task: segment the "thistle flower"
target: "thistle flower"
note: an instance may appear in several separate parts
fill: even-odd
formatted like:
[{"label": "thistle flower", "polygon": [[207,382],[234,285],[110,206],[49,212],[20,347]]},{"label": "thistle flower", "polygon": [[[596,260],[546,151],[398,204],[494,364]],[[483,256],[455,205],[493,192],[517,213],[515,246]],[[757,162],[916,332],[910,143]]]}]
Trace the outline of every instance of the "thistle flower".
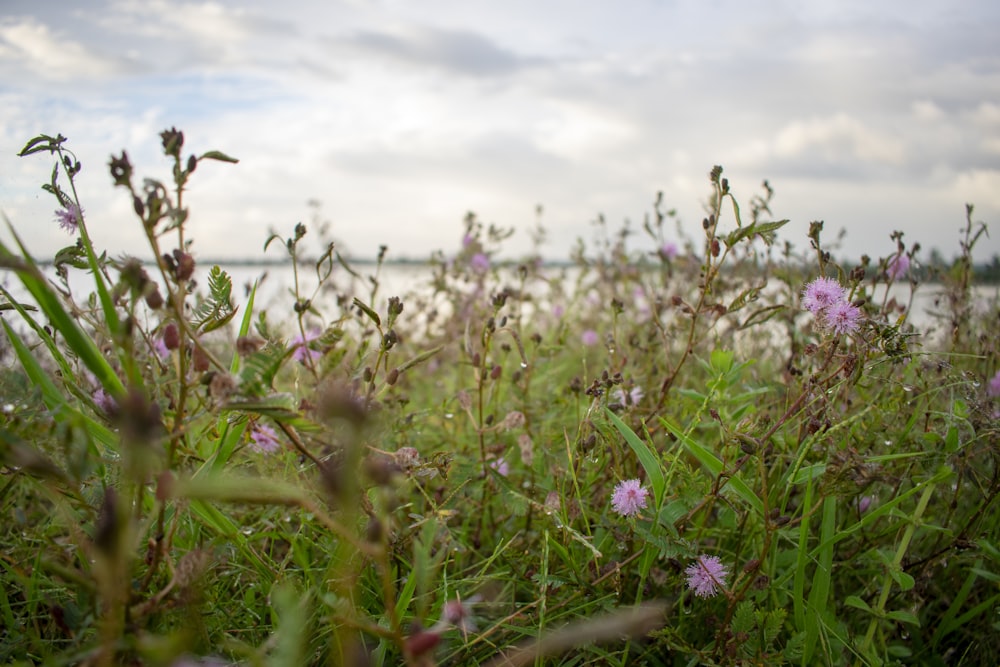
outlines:
[{"label": "thistle flower", "polygon": [[68,202],[63,209],[55,210],[55,216],[60,226],[70,234],[76,233],[79,221],[82,217],[83,211],[76,203]]},{"label": "thistle flower", "polygon": [[636,515],[647,506],[648,490],[643,487],[639,479],[623,480],[616,486],[611,499],[612,509],[621,515],[627,517]]},{"label": "thistle flower", "polygon": [[687,582],[688,587],[694,591],[697,596],[705,598],[713,596],[720,592],[726,585],[727,569],[718,557],[700,555],[693,564],[686,568]]},{"label": "thistle flower", "polygon": [[266,425],[257,423],[252,426],[250,433],[250,447],[256,451],[262,453],[273,453],[277,451],[281,448],[281,443],[274,429]]},{"label": "thistle flower", "polygon": [[887,275],[893,280],[897,280],[906,276],[909,270],[911,262],[910,258],[907,255],[900,253],[893,258],[889,263],[887,267]]},{"label": "thistle flower", "polygon": [[850,334],[857,330],[862,314],[861,309],[847,302],[838,302],[828,307],[822,315],[824,325],[836,334]]},{"label": "thistle flower", "polygon": [[818,315],[834,304],[843,301],[846,296],[846,290],[834,279],[822,277],[812,281],[805,286],[802,295],[802,306],[814,314]]}]

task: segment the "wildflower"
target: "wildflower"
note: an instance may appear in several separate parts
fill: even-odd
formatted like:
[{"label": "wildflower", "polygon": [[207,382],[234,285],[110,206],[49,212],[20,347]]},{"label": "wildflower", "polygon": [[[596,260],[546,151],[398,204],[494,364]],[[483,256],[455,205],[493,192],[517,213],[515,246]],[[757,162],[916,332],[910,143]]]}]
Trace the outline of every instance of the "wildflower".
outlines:
[{"label": "wildflower", "polygon": [[582,333],[581,338],[581,342],[586,346],[592,346],[598,343],[599,338],[597,332],[591,329],[587,329]]},{"label": "wildflower", "polygon": [[281,444],[274,429],[266,425],[257,423],[252,426],[250,433],[250,447],[258,452],[265,453],[272,453],[277,451],[281,448]]},{"label": "wildflower", "polygon": [[688,587],[694,591],[697,596],[707,598],[715,595],[727,585],[725,579],[728,575],[728,571],[717,556],[701,556],[697,557],[696,561],[685,570]]},{"label": "wildflower", "polygon": [[660,257],[669,261],[676,257],[678,253],[678,249],[675,243],[667,242],[660,247],[659,252]]},{"label": "wildflower", "polygon": [[170,350],[166,342],[163,337],[158,337],[153,342],[153,351],[162,359],[167,359],[170,355]]},{"label": "wildflower", "polygon": [[889,263],[887,267],[887,275],[893,280],[897,280],[906,276],[909,270],[911,262],[909,257],[907,255],[900,253],[893,258]]},{"label": "wildflower", "polygon": [[470,268],[476,273],[481,274],[487,272],[490,267],[490,261],[488,256],[484,253],[478,252],[473,255],[470,259]]},{"label": "wildflower", "polygon": [[321,331],[317,329],[313,329],[305,335],[298,334],[291,340],[290,345],[294,350],[291,358],[303,364],[307,364],[307,358],[310,363],[316,362],[322,356],[322,352],[309,348],[310,343],[319,339],[321,335]]},{"label": "wildflower", "polygon": [[647,504],[648,490],[641,486],[641,482],[637,479],[621,481],[615,488],[613,493],[611,502],[613,510],[626,517],[633,516],[639,513]]},{"label": "wildflower", "polygon": [[490,467],[501,476],[506,477],[509,473],[509,465],[506,461],[504,457],[500,457],[490,463]]},{"label": "wildflower", "polygon": [[998,371],[989,382],[987,386],[987,394],[992,397],[996,397],[1000,396],[1000,371]]},{"label": "wildflower", "polygon": [[552,312],[553,316],[557,318],[561,318],[565,312],[565,308],[560,304],[556,304],[552,306]]},{"label": "wildflower", "polygon": [[828,307],[823,314],[823,322],[834,334],[850,334],[857,330],[862,313],[858,307],[846,302],[838,302]]},{"label": "wildflower", "polygon": [[83,211],[76,203],[68,202],[63,209],[57,210],[55,212],[56,219],[61,227],[71,234],[76,233],[79,221],[82,217]]},{"label": "wildflower", "polygon": [[834,279],[822,277],[814,280],[807,284],[803,291],[802,300],[802,306],[814,314],[818,315],[834,304],[842,301],[846,296],[846,290]]},{"label": "wildflower", "polygon": [[103,412],[108,415],[113,414],[117,408],[117,402],[105,392],[103,388],[99,388],[91,395],[97,407]]},{"label": "wildflower", "polygon": [[637,405],[644,396],[644,390],[639,386],[634,386],[627,392],[621,388],[616,388],[612,395],[616,401],[624,405]]},{"label": "wildflower", "polygon": [[875,497],[866,495],[860,497],[857,502],[858,513],[862,514],[865,513],[870,507]]}]

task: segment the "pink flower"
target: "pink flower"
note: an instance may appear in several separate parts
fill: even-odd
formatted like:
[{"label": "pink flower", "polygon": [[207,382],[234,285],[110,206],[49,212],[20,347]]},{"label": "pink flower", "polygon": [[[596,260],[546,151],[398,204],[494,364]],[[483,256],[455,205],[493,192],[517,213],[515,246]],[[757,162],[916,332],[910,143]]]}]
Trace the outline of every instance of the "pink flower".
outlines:
[{"label": "pink flower", "polygon": [[612,509],[621,515],[627,517],[636,515],[647,506],[648,490],[643,487],[637,478],[620,482],[615,488],[611,501]]},{"label": "pink flower", "polygon": [[66,204],[64,208],[55,211],[56,219],[61,227],[71,234],[76,233],[79,221],[82,217],[83,212],[81,208],[74,203],[71,202]]},{"label": "pink flower", "polygon": [[581,342],[586,346],[592,346],[598,343],[599,338],[597,332],[591,329],[588,329],[583,332],[581,336]]},{"label": "pink flower", "polygon": [[688,587],[694,591],[697,596],[705,598],[714,596],[726,586],[725,580],[728,575],[728,571],[717,556],[701,556],[685,570]]},{"label": "pink flower", "polygon": [[660,257],[667,260],[672,260],[678,255],[678,249],[675,243],[669,242],[665,242],[659,250]]},{"label": "pink flower", "polygon": [[170,355],[170,350],[162,337],[157,337],[153,343],[153,351],[162,359],[167,359]]},{"label": "pink flower", "polygon": [[1000,396],[1000,371],[998,371],[988,383],[986,391],[988,395],[992,397],[996,397]]},{"label": "pink flower", "polygon": [[490,463],[490,467],[495,471],[501,476],[504,477],[508,476],[509,472],[509,465],[506,461],[504,457],[500,457]]},{"label": "pink flower", "polygon": [[838,302],[828,307],[822,315],[824,325],[836,334],[849,334],[855,332],[859,326],[859,322],[862,316],[862,311],[858,307],[846,302]]},{"label": "pink flower", "polygon": [[561,318],[565,311],[564,307],[560,304],[556,304],[552,306],[552,312],[553,316],[557,318]]},{"label": "pink flower", "polygon": [[473,255],[470,259],[470,267],[475,273],[482,274],[488,271],[490,267],[490,259],[486,254],[479,252]]},{"label": "pink flower", "polygon": [[92,397],[98,408],[107,415],[111,415],[116,411],[118,406],[115,400],[105,392],[103,388],[99,388],[94,391]]},{"label": "pink flower", "polygon": [[846,290],[834,279],[822,277],[812,281],[805,286],[802,296],[802,307],[817,315],[834,304],[843,300],[846,296]]},{"label": "pink flower", "polygon": [[897,280],[906,276],[909,270],[911,262],[909,257],[907,255],[900,253],[893,258],[889,263],[887,267],[887,275],[893,280]]},{"label": "pink flower", "polygon": [[272,453],[278,451],[281,447],[281,443],[274,429],[266,425],[257,423],[252,426],[250,433],[250,447],[256,451],[262,453]]},{"label": "pink flower", "polygon": [[298,333],[290,342],[290,345],[294,350],[291,358],[305,365],[307,359],[311,362],[316,362],[322,355],[321,351],[311,349],[309,346],[310,343],[319,339],[322,333],[319,329],[313,329],[304,336]]}]

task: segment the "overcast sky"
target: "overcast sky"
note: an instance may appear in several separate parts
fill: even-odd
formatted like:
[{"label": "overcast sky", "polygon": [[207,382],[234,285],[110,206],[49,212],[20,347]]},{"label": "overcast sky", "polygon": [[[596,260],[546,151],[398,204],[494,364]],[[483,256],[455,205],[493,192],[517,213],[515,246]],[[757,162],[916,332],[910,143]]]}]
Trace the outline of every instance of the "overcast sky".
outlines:
[{"label": "overcast sky", "polygon": [[775,189],[774,216],[792,220],[781,236],[804,250],[809,220],[825,219],[828,239],[841,227],[847,230],[841,256],[889,255],[892,229],[905,230],[907,240],[955,254],[966,201],[993,230],[976,253],[980,260],[1000,251],[1000,8],[995,0],[776,1],[696,0],[549,1],[331,0],[180,2],[169,0],[98,0],[87,2],[3,0],[0,10],[0,206],[39,256],[73,241],[53,220],[54,200],[39,189],[53,166],[48,156],[15,157],[27,139],[39,133],[63,133],[82,162],[81,198],[91,232],[103,248],[145,254],[128,196],[113,189],[106,165],[110,154],[126,148],[139,175],[169,178],[157,133],[173,125],[185,132],[185,153],[219,149],[241,159],[238,165],[204,162],[193,176],[191,234],[201,255],[259,257],[270,228],[289,235],[296,222],[310,219],[309,199],[317,199],[346,251],[371,257],[384,242],[393,256],[425,257],[436,248],[455,251],[466,212],[518,231],[507,247],[509,255],[526,251],[537,205],[543,205],[547,257],[566,258],[576,237],[591,238],[598,213],[614,228],[628,218],[637,229],[659,189],[692,235],[699,233],[711,165],[721,164],[744,206],[766,178]]}]

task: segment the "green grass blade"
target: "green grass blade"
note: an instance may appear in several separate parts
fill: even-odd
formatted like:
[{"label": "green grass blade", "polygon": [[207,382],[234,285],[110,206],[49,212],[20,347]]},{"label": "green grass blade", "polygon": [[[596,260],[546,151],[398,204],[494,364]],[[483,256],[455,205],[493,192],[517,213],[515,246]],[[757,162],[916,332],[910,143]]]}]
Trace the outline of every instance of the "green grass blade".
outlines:
[{"label": "green grass blade", "polygon": [[658,455],[650,445],[639,438],[632,429],[611,411],[606,409],[606,413],[612,423],[623,437],[636,455],[646,474],[654,493],[655,505],[658,509],[661,505],[665,489],[665,478]]}]

